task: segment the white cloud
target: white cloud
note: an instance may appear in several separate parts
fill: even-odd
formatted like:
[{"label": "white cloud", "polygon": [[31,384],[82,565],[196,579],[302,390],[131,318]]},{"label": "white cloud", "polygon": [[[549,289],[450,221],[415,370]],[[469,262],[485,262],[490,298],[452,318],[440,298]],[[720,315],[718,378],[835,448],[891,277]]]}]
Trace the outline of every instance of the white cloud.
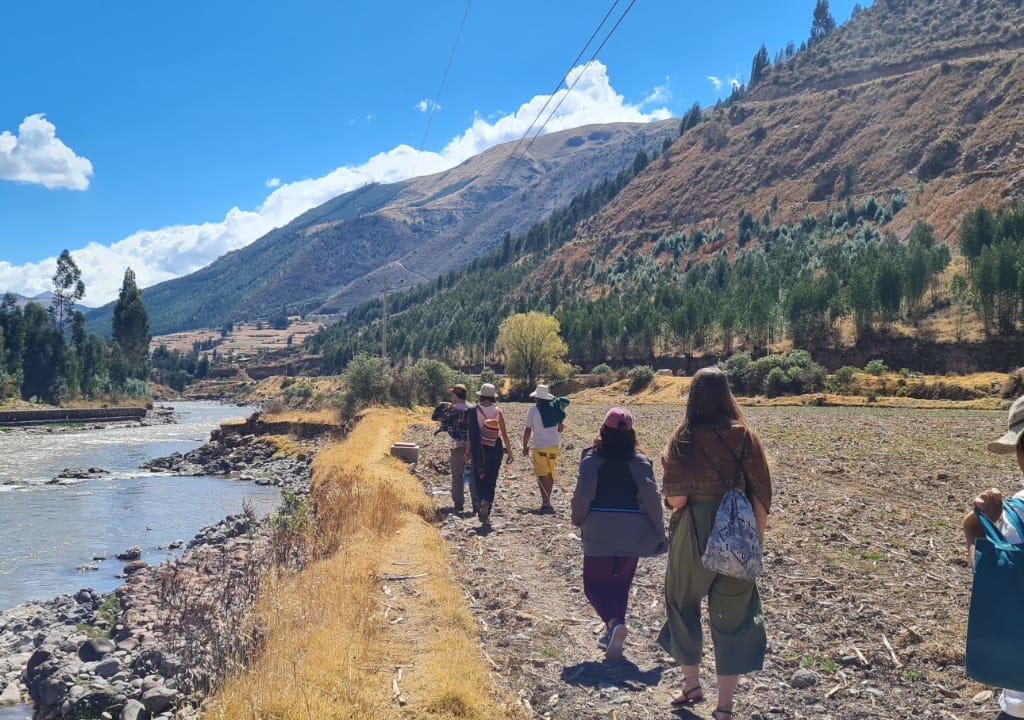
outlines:
[{"label": "white cloud", "polygon": [[442,109],[441,105],[428,98],[425,98],[414,105],[414,108],[420,112],[427,112],[432,109],[436,111]]},{"label": "white cloud", "polygon": [[642,105],[646,106],[658,104],[662,104],[672,101],[673,95],[670,85],[670,77],[666,76],[665,83],[654,87],[643,100]]},{"label": "white cloud", "polygon": [[741,80],[735,76],[728,76],[728,83],[731,90],[739,88],[742,84]]},{"label": "white cloud", "polygon": [[713,75],[708,75],[707,78],[711,83],[715,89],[716,93],[722,90],[724,84],[722,80],[718,77]]},{"label": "white cloud", "polygon": [[[521,137],[549,97],[541,94],[521,105],[515,112],[490,122],[477,114],[468,129],[450,140],[440,152],[421,151],[404,144],[373,156],[360,165],[340,167],[323,176],[283,184],[273,190],[255,210],[233,208],[220,221],[169,226],[155,230],[142,230],[109,245],[94,243],[72,251],[88,289],[87,302],[97,305],[115,298],[125,266],[134,267],[140,284],[144,287],[198,270],[226,252],[245,246],[276,227],[286,224],[298,215],[330,199],[371,182],[387,183],[407,179],[414,171],[421,176],[446,170],[489,148]],[[646,122],[672,117],[665,106],[645,111],[637,104],[631,104],[611,86],[606,67],[597,61],[591,65],[545,128],[548,133],[594,123],[625,122]],[[31,295],[48,289],[56,258],[47,258],[39,262],[16,265],[0,261],[0,291],[9,289]],[[577,67],[569,77],[569,85],[583,70]]]},{"label": "white cloud", "polygon": [[8,131],[0,132],[0,179],[42,185],[49,189],[64,188],[79,190],[87,190],[93,171],[92,164],[88,159],[79,156],[56,136],[56,127],[40,113],[27,116],[19,126],[17,136]]},{"label": "white cloud", "polygon": [[268,188],[276,188],[280,186],[281,182],[280,178],[276,177],[272,177],[265,182],[265,186]]}]

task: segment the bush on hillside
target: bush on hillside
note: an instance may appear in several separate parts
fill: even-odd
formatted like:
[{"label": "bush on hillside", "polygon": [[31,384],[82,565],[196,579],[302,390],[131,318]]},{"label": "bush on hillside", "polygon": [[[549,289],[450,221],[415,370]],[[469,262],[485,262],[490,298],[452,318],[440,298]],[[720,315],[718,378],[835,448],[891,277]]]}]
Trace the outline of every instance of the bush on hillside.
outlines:
[{"label": "bush on hillside", "polygon": [[502,384],[502,380],[494,369],[485,366],[480,373],[480,384],[493,384],[498,387]]},{"label": "bush on hillside", "polygon": [[353,358],[346,368],[344,374],[345,395],[343,405],[345,412],[350,416],[361,409],[375,403],[385,403],[388,399],[392,381],[391,371],[388,365],[383,359],[363,353],[360,353]]},{"label": "bush on hillside", "polygon": [[729,377],[731,385],[735,393],[753,395],[764,393],[772,397],[784,394],[802,394],[822,391],[825,387],[827,375],[823,367],[813,361],[809,353],[802,350],[795,350],[786,355],[778,354],[768,355],[755,361],[746,354],[734,355],[722,364],[722,368]]},{"label": "bush on hillside", "polygon": [[636,393],[650,385],[655,376],[655,371],[648,365],[634,367],[628,372],[629,386],[629,393]]},{"label": "bush on hillside", "polygon": [[882,359],[875,359],[868,362],[865,366],[864,371],[875,376],[881,376],[887,372],[888,368]]},{"label": "bush on hillside", "polygon": [[[388,391],[388,398],[390,402],[401,407],[411,408],[426,400],[425,393],[433,391],[425,389],[422,383],[423,377],[418,364],[403,367],[392,371],[392,379]],[[447,394],[447,385],[445,385],[445,397]]]},{"label": "bush on hillside", "polygon": [[831,390],[836,393],[841,394],[849,394],[853,389],[854,378],[859,370],[852,366],[843,366],[834,373],[829,384]]},{"label": "bush on hillside", "polygon": [[441,361],[429,359],[421,359],[414,365],[414,384],[418,397],[417,402],[434,405],[447,399],[449,395],[448,389],[453,383],[453,370]]},{"label": "bush on hillside", "polygon": [[593,368],[592,373],[594,375],[613,375],[614,371],[611,366],[605,363],[601,363]]}]

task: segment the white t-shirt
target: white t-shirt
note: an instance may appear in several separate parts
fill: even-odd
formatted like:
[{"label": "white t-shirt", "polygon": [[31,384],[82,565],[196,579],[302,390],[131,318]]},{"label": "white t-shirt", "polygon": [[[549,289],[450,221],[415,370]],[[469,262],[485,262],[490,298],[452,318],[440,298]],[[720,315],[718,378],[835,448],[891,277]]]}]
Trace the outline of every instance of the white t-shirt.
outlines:
[{"label": "white t-shirt", "polygon": [[[1004,690],[1000,702],[1001,709],[1009,715],[1016,718],[1024,718],[1024,692],[1009,690]],[[1000,529],[1006,539],[1013,544],[1020,544],[1023,540],[1012,523],[1004,516],[1000,522]],[[1018,493],[1014,498],[1024,499],[1024,491]]]},{"label": "white t-shirt", "polygon": [[557,425],[549,428],[545,428],[538,408],[534,406],[528,411],[527,418],[527,424],[531,429],[533,447],[537,449],[545,449],[558,447],[560,444],[560,435]]}]

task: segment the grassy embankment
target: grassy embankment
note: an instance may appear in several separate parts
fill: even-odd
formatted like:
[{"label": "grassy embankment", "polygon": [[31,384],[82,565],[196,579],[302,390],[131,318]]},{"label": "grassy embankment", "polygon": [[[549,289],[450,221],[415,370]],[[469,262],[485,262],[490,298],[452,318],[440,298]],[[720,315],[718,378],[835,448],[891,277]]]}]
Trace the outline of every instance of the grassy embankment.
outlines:
[{"label": "grassy embankment", "polygon": [[[998,393],[992,394],[993,382],[997,389],[1007,377],[1003,373],[980,373],[963,376],[920,376],[904,381],[903,387],[921,385],[936,389],[941,385],[985,393],[989,396],[971,400],[916,398],[896,395],[902,377],[896,373],[889,373],[879,376],[859,372],[854,378],[851,390],[854,394],[815,393],[804,395],[787,395],[771,398],[760,396],[738,398],[741,404],[749,406],[790,406],[809,405],[845,407],[869,406],[895,408],[998,410],[1003,402]],[[692,378],[658,376],[645,388],[635,393],[629,393],[629,380],[618,381],[607,386],[587,389],[572,396],[573,402],[584,403],[638,405],[678,404],[689,389]]]},{"label": "grassy embankment", "polygon": [[232,678],[213,699],[209,717],[235,720],[239,718],[289,720],[414,717],[487,719],[517,717],[513,705],[498,694],[476,636],[475,623],[453,574],[449,549],[431,522],[435,509],[416,478],[399,462],[387,456],[389,448],[418,417],[409,411],[377,409],[368,411],[345,440],[322,450],[315,460],[313,496],[320,518],[317,542],[336,550],[299,573],[269,580],[259,609],[266,634],[265,649],[245,674]]}]

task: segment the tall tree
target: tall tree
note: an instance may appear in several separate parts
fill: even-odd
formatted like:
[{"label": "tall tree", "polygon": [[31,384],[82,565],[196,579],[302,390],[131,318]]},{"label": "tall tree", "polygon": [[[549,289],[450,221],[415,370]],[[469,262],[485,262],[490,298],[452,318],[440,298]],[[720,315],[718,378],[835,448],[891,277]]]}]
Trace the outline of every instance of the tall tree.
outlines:
[{"label": "tall tree", "polygon": [[830,11],[828,0],[817,0],[813,15],[810,37],[810,43],[813,44],[818,42],[826,37],[836,29],[836,22]]},{"label": "tall tree", "polygon": [[127,365],[129,376],[145,379],[146,375],[148,354],[151,337],[149,330],[148,317],[141,292],[137,285],[134,273],[130,267],[125,272],[121,289],[113,310],[112,327],[114,338],[120,348]]},{"label": "tall tree", "polygon": [[53,285],[53,297],[50,307],[50,312],[59,330],[64,331],[66,321],[72,316],[76,304],[85,295],[85,286],[81,278],[81,272],[68,250],[64,249],[57,260],[57,269],[52,279]]},{"label": "tall tree", "polygon": [[498,348],[505,357],[506,368],[509,375],[520,380],[527,386],[532,386],[543,377],[549,378],[563,373],[565,369],[564,359],[568,351],[568,347],[560,335],[561,326],[556,318],[539,312],[530,312],[510,316],[502,322],[497,341]]},{"label": "tall tree", "polygon": [[753,86],[760,82],[764,75],[765,70],[769,67],[769,58],[767,48],[763,43],[757,52],[756,52],[752,62],[749,84]]}]

